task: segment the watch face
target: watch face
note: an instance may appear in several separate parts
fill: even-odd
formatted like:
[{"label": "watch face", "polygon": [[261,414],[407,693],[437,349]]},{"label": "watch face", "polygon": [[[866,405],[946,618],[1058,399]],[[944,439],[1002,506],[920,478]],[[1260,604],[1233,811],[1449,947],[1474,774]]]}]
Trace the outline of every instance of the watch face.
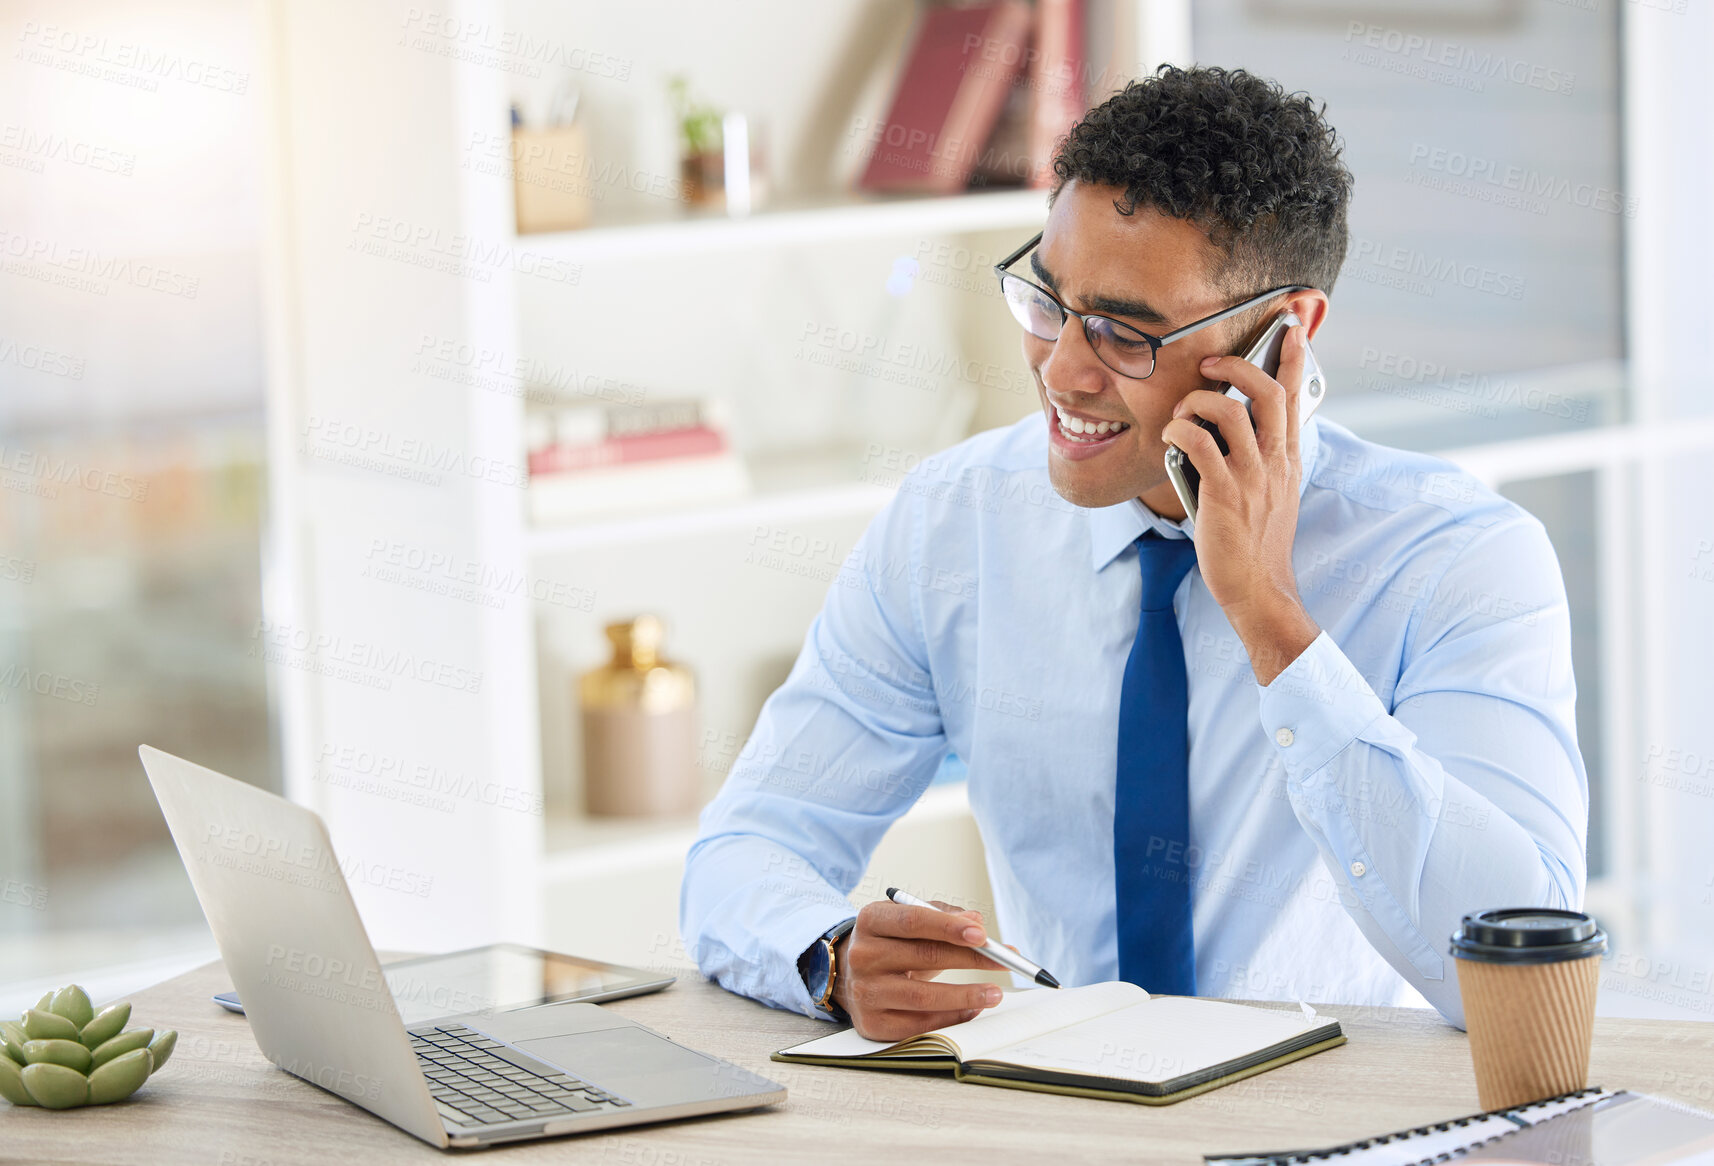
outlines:
[{"label": "watch face", "polygon": [[802,968],[805,986],[816,1006],[842,1017],[844,1012],[831,999],[832,980],[837,975],[837,953],[833,950],[855,927],[855,918],[845,921],[822,936],[804,952]]},{"label": "watch face", "polygon": [[829,941],[824,937],[817,940],[807,952],[803,979],[811,998],[821,1006],[828,993],[831,962],[829,956]]}]

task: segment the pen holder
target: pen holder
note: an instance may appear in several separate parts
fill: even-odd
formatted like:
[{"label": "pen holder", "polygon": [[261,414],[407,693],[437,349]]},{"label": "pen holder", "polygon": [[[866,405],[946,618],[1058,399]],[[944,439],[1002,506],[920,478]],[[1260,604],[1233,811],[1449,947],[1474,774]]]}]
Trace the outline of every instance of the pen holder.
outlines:
[{"label": "pen holder", "polygon": [[524,234],[582,228],[590,222],[594,203],[601,195],[589,177],[590,167],[583,125],[575,122],[567,126],[545,129],[513,128],[512,149],[517,234]]}]

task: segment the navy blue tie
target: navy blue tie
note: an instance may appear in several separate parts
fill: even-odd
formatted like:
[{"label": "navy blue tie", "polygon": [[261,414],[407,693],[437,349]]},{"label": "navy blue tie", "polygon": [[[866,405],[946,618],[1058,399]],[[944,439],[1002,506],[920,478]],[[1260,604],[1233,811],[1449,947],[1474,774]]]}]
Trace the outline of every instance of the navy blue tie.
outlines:
[{"label": "navy blue tie", "polygon": [[1125,669],[1119,711],[1114,832],[1119,977],[1156,994],[1195,995],[1190,873],[1184,854],[1189,845],[1187,683],[1182,642],[1172,605],[1174,593],[1196,559],[1191,539],[1164,539],[1151,532],[1137,540],[1142,578],[1142,600],[1137,634]]}]

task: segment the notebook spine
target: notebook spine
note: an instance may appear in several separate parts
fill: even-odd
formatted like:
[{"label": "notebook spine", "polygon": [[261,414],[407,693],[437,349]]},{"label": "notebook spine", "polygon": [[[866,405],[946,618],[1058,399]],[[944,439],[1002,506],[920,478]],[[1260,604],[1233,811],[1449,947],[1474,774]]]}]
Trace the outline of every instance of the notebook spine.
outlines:
[{"label": "notebook spine", "polygon": [[1561,1114],[1573,1112],[1610,1095],[1599,1086],[1586,1089],[1504,1110],[1491,1111],[1487,1114],[1475,1115],[1456,1124],[1464,1124],[1492,1116],[1503,1117],[1516,1122],[1516,1129],[1505,1131],[1467,1146],[1422,1159],[1406,1166],[1439,1166],[1471,1151],[1500,1141],[1521,1129],[1527,1128],[1531,1123],[1517,1120],[1517,1115],[1526,1113],[1531,1110],[1582,1097],[1586,1098],[1584,1104],[1560,1111]]},{"label": "notebook spine", "polygon": [[1554,1097],[1499,1111],[1492,1111],[1495,1116],[1511,1116],[1582,1097],[1594,1101],[1609,1093],[1601,1086],[1593,1086]]}]

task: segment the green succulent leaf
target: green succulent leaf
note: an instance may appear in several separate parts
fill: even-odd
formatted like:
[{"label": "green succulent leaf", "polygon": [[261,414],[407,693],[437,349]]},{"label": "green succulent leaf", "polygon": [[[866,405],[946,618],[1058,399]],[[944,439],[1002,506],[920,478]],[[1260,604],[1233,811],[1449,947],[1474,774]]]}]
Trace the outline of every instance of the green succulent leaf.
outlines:
[{"label": "green succulent leaf", "polygon": [[23,1047],[27,1064],[50,1063],[63,1065],[81,1073],[87,1073],[91,1067],[92,1061],[91,1051],[75,1040],[51,1039],[28,1041]]},{"label": "green succulent leaf", "polygon": [[83,1074],[62,1065],[47,1063],[35,1063],[22,1068],[20,1075],[24,1087],[37,1104],[50,1109],[65,1109],[87,1104],[89,1092],[88,1080]]},{"label": "green succulent leaf", "polygon": [[50,1011],[38,1009],[29,1009],[23,1015],[23,1029],[29,1040],[57,1039],[77,1040],[79,1028],[71,1021]]},{"label": "green succulent leaf", "polygon": [[70,1021],[80,1029],[91,1021],[94,1015],[94,1009],[87,994],[80,986],[73,984],[61,989],[53,994],[49,1008],[54,1013]]},{"label": "green succulent leaf", "polygon": [[25,1088],[22,1080],[20,1067],[8,1058],[0,1058],[0,1096],[16,1106],[33,1106],[38,1104]]},{"label": "green succulent leaf", "polygon": [[92,1068],[98,1068],[116,1058],[137,1049],[146,1048],[154,1036],[154,1029],[135,1029],[112,1038],[92,1051]]},{"label": "green succulent leaf", "polygon": [[2,1059],[9,1059],[19,1065],[28,1063],[23,1051],[23,1044],[28,1042],[21,1029],[16,1029],[16,1037],[12,1030],[17,1026],[7,1025],[8,1030],[0,1035],[0,1046],[3,1050],[5,1055]]},{"label": "green succulent leaf", "polygon": [[55,992],[51,991],[43,996],[34,1007],[38,1011],[50,1011]]},{"label": "green succulent leaf", "polygon": [[156,1066],[150,1049],[141,1048],[122,1055],[94,1070],[88,1077],[88,1103],[94,1105],[106,1104],[122,1100],[130,1096],[148,1079]]},{"label": "green succulent leaf", "polygon": [[122,1032],[131,1015],[131,1005],[127,1002],[112,1005],[104,1009],[85,1025],[79,1035],[80,1042],[92,1050]]},{"label": "green succulent leaf", "polygon": [[177,1034],[176,1030],[164,1030],[158,1034],[148,1047],[153,1056],[153,1071],[157,1071],[166,1064],[176,1046]]}]

